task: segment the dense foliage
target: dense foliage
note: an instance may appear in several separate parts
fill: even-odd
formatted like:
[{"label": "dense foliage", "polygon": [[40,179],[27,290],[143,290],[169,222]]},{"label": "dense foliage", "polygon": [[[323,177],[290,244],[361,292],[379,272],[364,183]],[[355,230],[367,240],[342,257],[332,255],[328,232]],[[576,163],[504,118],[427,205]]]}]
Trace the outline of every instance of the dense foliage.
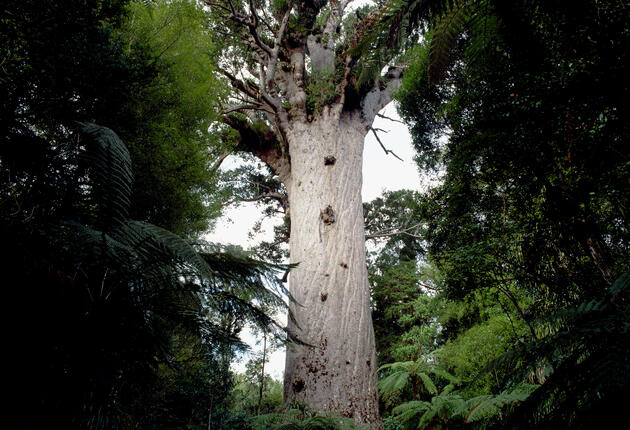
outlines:
[{"label": "dense foliage", "polygon": [[[264,215],[286,214],[289,206],[282,184],[262,167],[242,166],[221,175],[230,182],[219,188],[217,168],[234,145],[234,137],[214,125],[225,91],[215,73],[217,50],[227,48],[213,36],[213,17],[192,1],[8,1],[0,18],[0,226],[5,250],[2,264],[8,309],[18,313],[9,319],[10,391],[19,428],[113,428],[171,429],[356,428],[352,421],[336,415],[318,415],[298,404],[283,406],[283,386],[264,370],[271,349],[279,346],[284,334],[268,315],[283,309],[283,284],[278,279],[289,268],[261,262],[238,248],[208,244],[199,239],[229,201],[273,202]],[[380,21],[358,36],[352,49],[364,52],[354,78],[358,87],[391,61],[405,64],[404,82],[397,96],[401,115],[411,128],[419,169],[436,171],[442,182],[421,192],[391,191],[364,206],[384,428],[602,428],[622,419],[629,384],[630,204],[629,98],[630,7],[615,0],[387,1],[384,8],[359,8],[343,21],[348,30],[366,16]],[[229,369],[236,352],[244,349],[237,335],[249,323],[262,340],[264,352],[252,355],[244,373],[236,375]],[[308,83],[308,111],[315,114],[332,96],[329,76],[314,76]],[[262,242],[257,251],[277,263],[283,260],[289,228],[288,216],[272,242]]]},{"label": "dense foliage", "polygon": [[[404,316],[396,316],[396,325],[416,319],[402,336],[387,341],[388,349],[403,352],[402,356],[384,355],[399,363],[382,367],[385,408],[392,411],[393,422],[413,427],[456,427],[463,422],[482,427],[497,425],[507,428],[591,428],[621,417],[617,401],[628,386],[626,357],[628,350],[627,272],[629,267],[628,192],[630,158],[627,126],[628,68],[626,58],[629,46],[628,7],[616,2],[454,2],[426,36],[424,43],[408,55],[409,66],[399,96],[400,112],[410,124],[420,168],[434,168],[443,176],[443,183],[417,199],[414,222],[423,228],[424,262],[407,272],[375,266],[374,296],[395,300],[376,315],[395,315],[395,309],[409,307]],[[401,349],[400,340],[413,335],[417,351]],[[481,422],[477,420],[489,398],[495,406]],[[455,386],[443,393],[450,380],[438,375],[445,371],[454,376]],[[523,383],[541,385],[513,395]],[[415,290],[414,299],[401,299],[401,292]],[[383,331],[391,334],[392,321],[384,320]],[[389,409],[407,399],[411,402]]]},{"label": "dense foliage", "polygon": [[263,311],[251,305],[263,300],[282,306],[279,297],[267,289],[280,287],[275,272],[283,268],[267,265],[237,250],[185,240],[163,228],[194,238],[221,212],[213,167],[223,149],[209,129],[214,105],[220,96],[210,69],[212,44],[204,27],[205,15],[190,2],[131,3],[114,1],[42,1],[10,2],[3,7],[0,31],[2,40],[0,183],[0,224],[5,241],[2,265],[11,309],[19,312],[11,321],[17,328],[10,333],[13,410],[21,428],[203,428],[225,415],[225,401],[234,382],[228,365],[241,345],[236,335],[248,320],[282,335]]}]

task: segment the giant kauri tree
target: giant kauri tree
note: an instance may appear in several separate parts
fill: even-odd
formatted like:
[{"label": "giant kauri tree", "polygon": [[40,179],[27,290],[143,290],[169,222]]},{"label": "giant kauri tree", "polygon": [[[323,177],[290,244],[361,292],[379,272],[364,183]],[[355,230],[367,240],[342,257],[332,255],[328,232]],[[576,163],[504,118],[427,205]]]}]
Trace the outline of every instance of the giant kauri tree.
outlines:
[{"label": "giant kauri tree", "polygon": [[370,311],[361,192],[363,143],[375,117],[391,100],[392,93],[399,87],[403,70],[394,60],[397,52],[401,52],[421,8],[417,4],[413,12],[405,2],[379,2],[375,5],[349,9],[350,1],[211,0],[204,2],[213,15],[214,30],[225,43],[224,57],[217,61],[219,70],[233,90],[230,99],[225,103],[223,121],[238,132],[239,150],[250,152],[266,163],[287,191],[282,204],[290,215],[290,260],[300,265],[290,273],[290,289],[295,302],[291,307],[295,319],[288,326],[304,344],[288,347],[285,374],[285,401],[303,403],[317,411],[334,410],[352,418],[359,423],[379,423],[374,336]]}]

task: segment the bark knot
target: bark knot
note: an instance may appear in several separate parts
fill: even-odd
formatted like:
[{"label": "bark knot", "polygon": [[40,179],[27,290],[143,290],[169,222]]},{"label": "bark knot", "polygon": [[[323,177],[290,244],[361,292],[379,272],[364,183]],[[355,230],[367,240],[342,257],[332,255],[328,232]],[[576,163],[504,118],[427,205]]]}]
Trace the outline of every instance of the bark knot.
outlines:
[{"label": "bark knot", "polygon": [[329,204],[325,209],[320,212],[320,217],[322,220],[324,224],[329,225],[333,224],[335,221],[335,214],[333,209]]},{"label": "bark knot", "polygon": [[302,391],[304,388],[305,384],[303,380],[298,378],[292,383],[294,392],[298,393]]}]

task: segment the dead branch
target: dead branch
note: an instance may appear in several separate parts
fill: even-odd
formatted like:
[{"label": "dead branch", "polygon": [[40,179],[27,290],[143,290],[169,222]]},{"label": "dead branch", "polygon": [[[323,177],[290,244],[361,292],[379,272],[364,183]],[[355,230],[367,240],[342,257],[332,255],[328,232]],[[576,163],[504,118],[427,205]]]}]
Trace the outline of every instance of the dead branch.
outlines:
[{"label": "dead branch", "polygon": [[394,229],[380,231],[370,234],[366,234],[365,237],[366,240],[380,238],[388,237],[392,237],[398,235],[404,235],[420,239],[424,237],[409,232],[421,225],[421,223],[418,223],[404,229],[392,230]]},{"label": "dead branch", "polygon": [[393,122],[402,123],[400,124],[405,124],[404,121],[399,120],[392,118],[380,113],[377,113],[376,116],[381,118],[389,120]]},{"label": "dead branch", "polygon": [[370,129],[373,133],[381,147],[385,152],[387,154],[385,155],[390,154],[392,155],[401,161],[405,161],[397,155],[392,151],[386,148],[374,128],[370,127]]}]

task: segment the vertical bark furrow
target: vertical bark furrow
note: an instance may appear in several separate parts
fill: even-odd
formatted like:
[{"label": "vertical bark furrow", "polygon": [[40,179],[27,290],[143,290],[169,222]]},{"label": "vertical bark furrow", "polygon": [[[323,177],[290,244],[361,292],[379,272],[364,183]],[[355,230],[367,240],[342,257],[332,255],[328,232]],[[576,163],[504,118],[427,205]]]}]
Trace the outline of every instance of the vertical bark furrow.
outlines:
[{"label": "vertical bark furrow", "polygon": [[[369,304],[369,289],[366,270],[361,191],[362,180],[361,176],[364,133],[360,122],[332,120],[324,116],[320,122],[294,124],[293,134],[289,136],[292,178],[299,178],[300,186],[294,183],[288,188],[291,207],[291,262],[300,264],[290,274],[290,290],[302,307],[297,311],[299,328],[297,335],[313,347],[295,346],[288,350],[285,377],[285,396],[288,401],[302,402],[317,410],[335,410],[352,417],[359,423],[379,423],[375,368],[365,362],[375,363],[374,337]],[[336,159],[334,166],[327,165],[321,161],[332,155]],[[335,222],[321,215],[329,207]]]}]

